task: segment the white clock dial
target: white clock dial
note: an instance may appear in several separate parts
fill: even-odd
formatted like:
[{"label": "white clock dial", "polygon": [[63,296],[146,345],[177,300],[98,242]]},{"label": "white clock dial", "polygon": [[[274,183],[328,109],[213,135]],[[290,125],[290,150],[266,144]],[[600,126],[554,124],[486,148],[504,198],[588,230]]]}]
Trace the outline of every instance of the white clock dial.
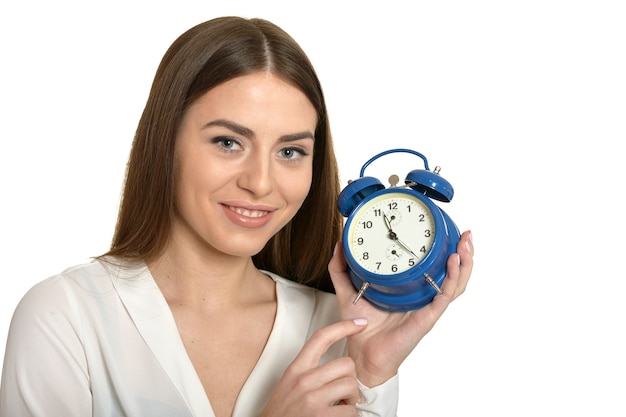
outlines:
[{"label": "white clock dial", "polygon": [[398,274],[408,270],[422,260],[432,247],[435,233],[435,226],[431,211],[422,201],[408,194],[399,192],[391,192],[375,197],[359,208],[355,214],[349,226],[348,241],[352,255],[357,263],[364,269],[377,274],[386,275]]}]

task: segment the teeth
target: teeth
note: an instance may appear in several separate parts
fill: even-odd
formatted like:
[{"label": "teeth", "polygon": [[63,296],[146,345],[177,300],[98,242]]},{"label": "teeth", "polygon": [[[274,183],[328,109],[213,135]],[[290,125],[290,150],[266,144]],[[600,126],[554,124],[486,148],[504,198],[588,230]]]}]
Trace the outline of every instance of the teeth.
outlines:
[{"label": "teeth", "polygon": [[268,213],[267,211],[251,210],[246,209],[239,207],[237,207],[229,206],[229,209],[239,214],[247,217],[256,218],[261,217],[267,214]]}]

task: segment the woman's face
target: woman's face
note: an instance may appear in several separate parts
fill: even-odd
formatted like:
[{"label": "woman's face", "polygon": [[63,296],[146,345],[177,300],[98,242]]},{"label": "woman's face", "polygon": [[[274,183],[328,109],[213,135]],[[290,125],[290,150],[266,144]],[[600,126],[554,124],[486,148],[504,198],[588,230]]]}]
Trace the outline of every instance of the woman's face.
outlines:
[{"label": "woman's face", "polygon": [[176,208],[172,236],[177,245],[192,246],[237,256],[251,256],[259,252],[271,237],[290,221],[301,206],[311,186],[314,139],[317,116],[314,107],[301,91],[272,74],[261,72],[235,78],[208,91],[189,107],[182,120],[176,143]]}]

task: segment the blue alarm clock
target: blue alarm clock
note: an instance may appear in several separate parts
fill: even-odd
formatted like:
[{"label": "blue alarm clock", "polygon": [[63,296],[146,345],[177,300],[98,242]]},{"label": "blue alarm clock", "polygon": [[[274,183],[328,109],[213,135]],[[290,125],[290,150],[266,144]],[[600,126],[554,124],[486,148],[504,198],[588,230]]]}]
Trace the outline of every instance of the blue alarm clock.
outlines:
[{"label": "blue alarm clock", "polygon": [[[455,252],[460,236],[458,228],[449,216],[431,200],[450,202],[454,193],[451,184],[439,175],[439,166],[430,172],[426,156],[411,149],[391,149],[375,155],[362,166],[359,178],[349,183],[341,192],[338,199],[338,207],[342,215],[347,218],[344,226],[342,243],[351,281],[358,291],[354,304],[362,297],[381,309],[401,312],[419,309],[431,302],[435,295],[441,294],[441,287],[446,275],[446,263],[449,256]],[[377,178],[364,176],[365,169],[377,159],[385,155],[399,152],[408,153],[421,157],[425,169],[416,169],[409,172],[402,186],[398,186],[399,178],[395,175],[390,176],[390,187],[386,188]]]}]

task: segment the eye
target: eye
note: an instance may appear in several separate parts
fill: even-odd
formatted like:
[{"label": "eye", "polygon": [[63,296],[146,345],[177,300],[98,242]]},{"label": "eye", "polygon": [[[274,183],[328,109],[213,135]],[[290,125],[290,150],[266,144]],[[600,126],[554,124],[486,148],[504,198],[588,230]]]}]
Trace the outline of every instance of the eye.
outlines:
[{"label": "eye", "polygon": [[304,149],[297,147],[289,147],[280,150],[279,154],[283,159],[290,160],[294,160],[299,159],[305,156],[308,156],[308,154]]},{"label": "eye", "polygon": [[229,137],[225,137],[221,136],[222,137],[216,137],[212,139],[212,143],[217,144],[222,150],[230,152],[235,151],[241,149],[241,146],[239,142],[233,138]]}]

